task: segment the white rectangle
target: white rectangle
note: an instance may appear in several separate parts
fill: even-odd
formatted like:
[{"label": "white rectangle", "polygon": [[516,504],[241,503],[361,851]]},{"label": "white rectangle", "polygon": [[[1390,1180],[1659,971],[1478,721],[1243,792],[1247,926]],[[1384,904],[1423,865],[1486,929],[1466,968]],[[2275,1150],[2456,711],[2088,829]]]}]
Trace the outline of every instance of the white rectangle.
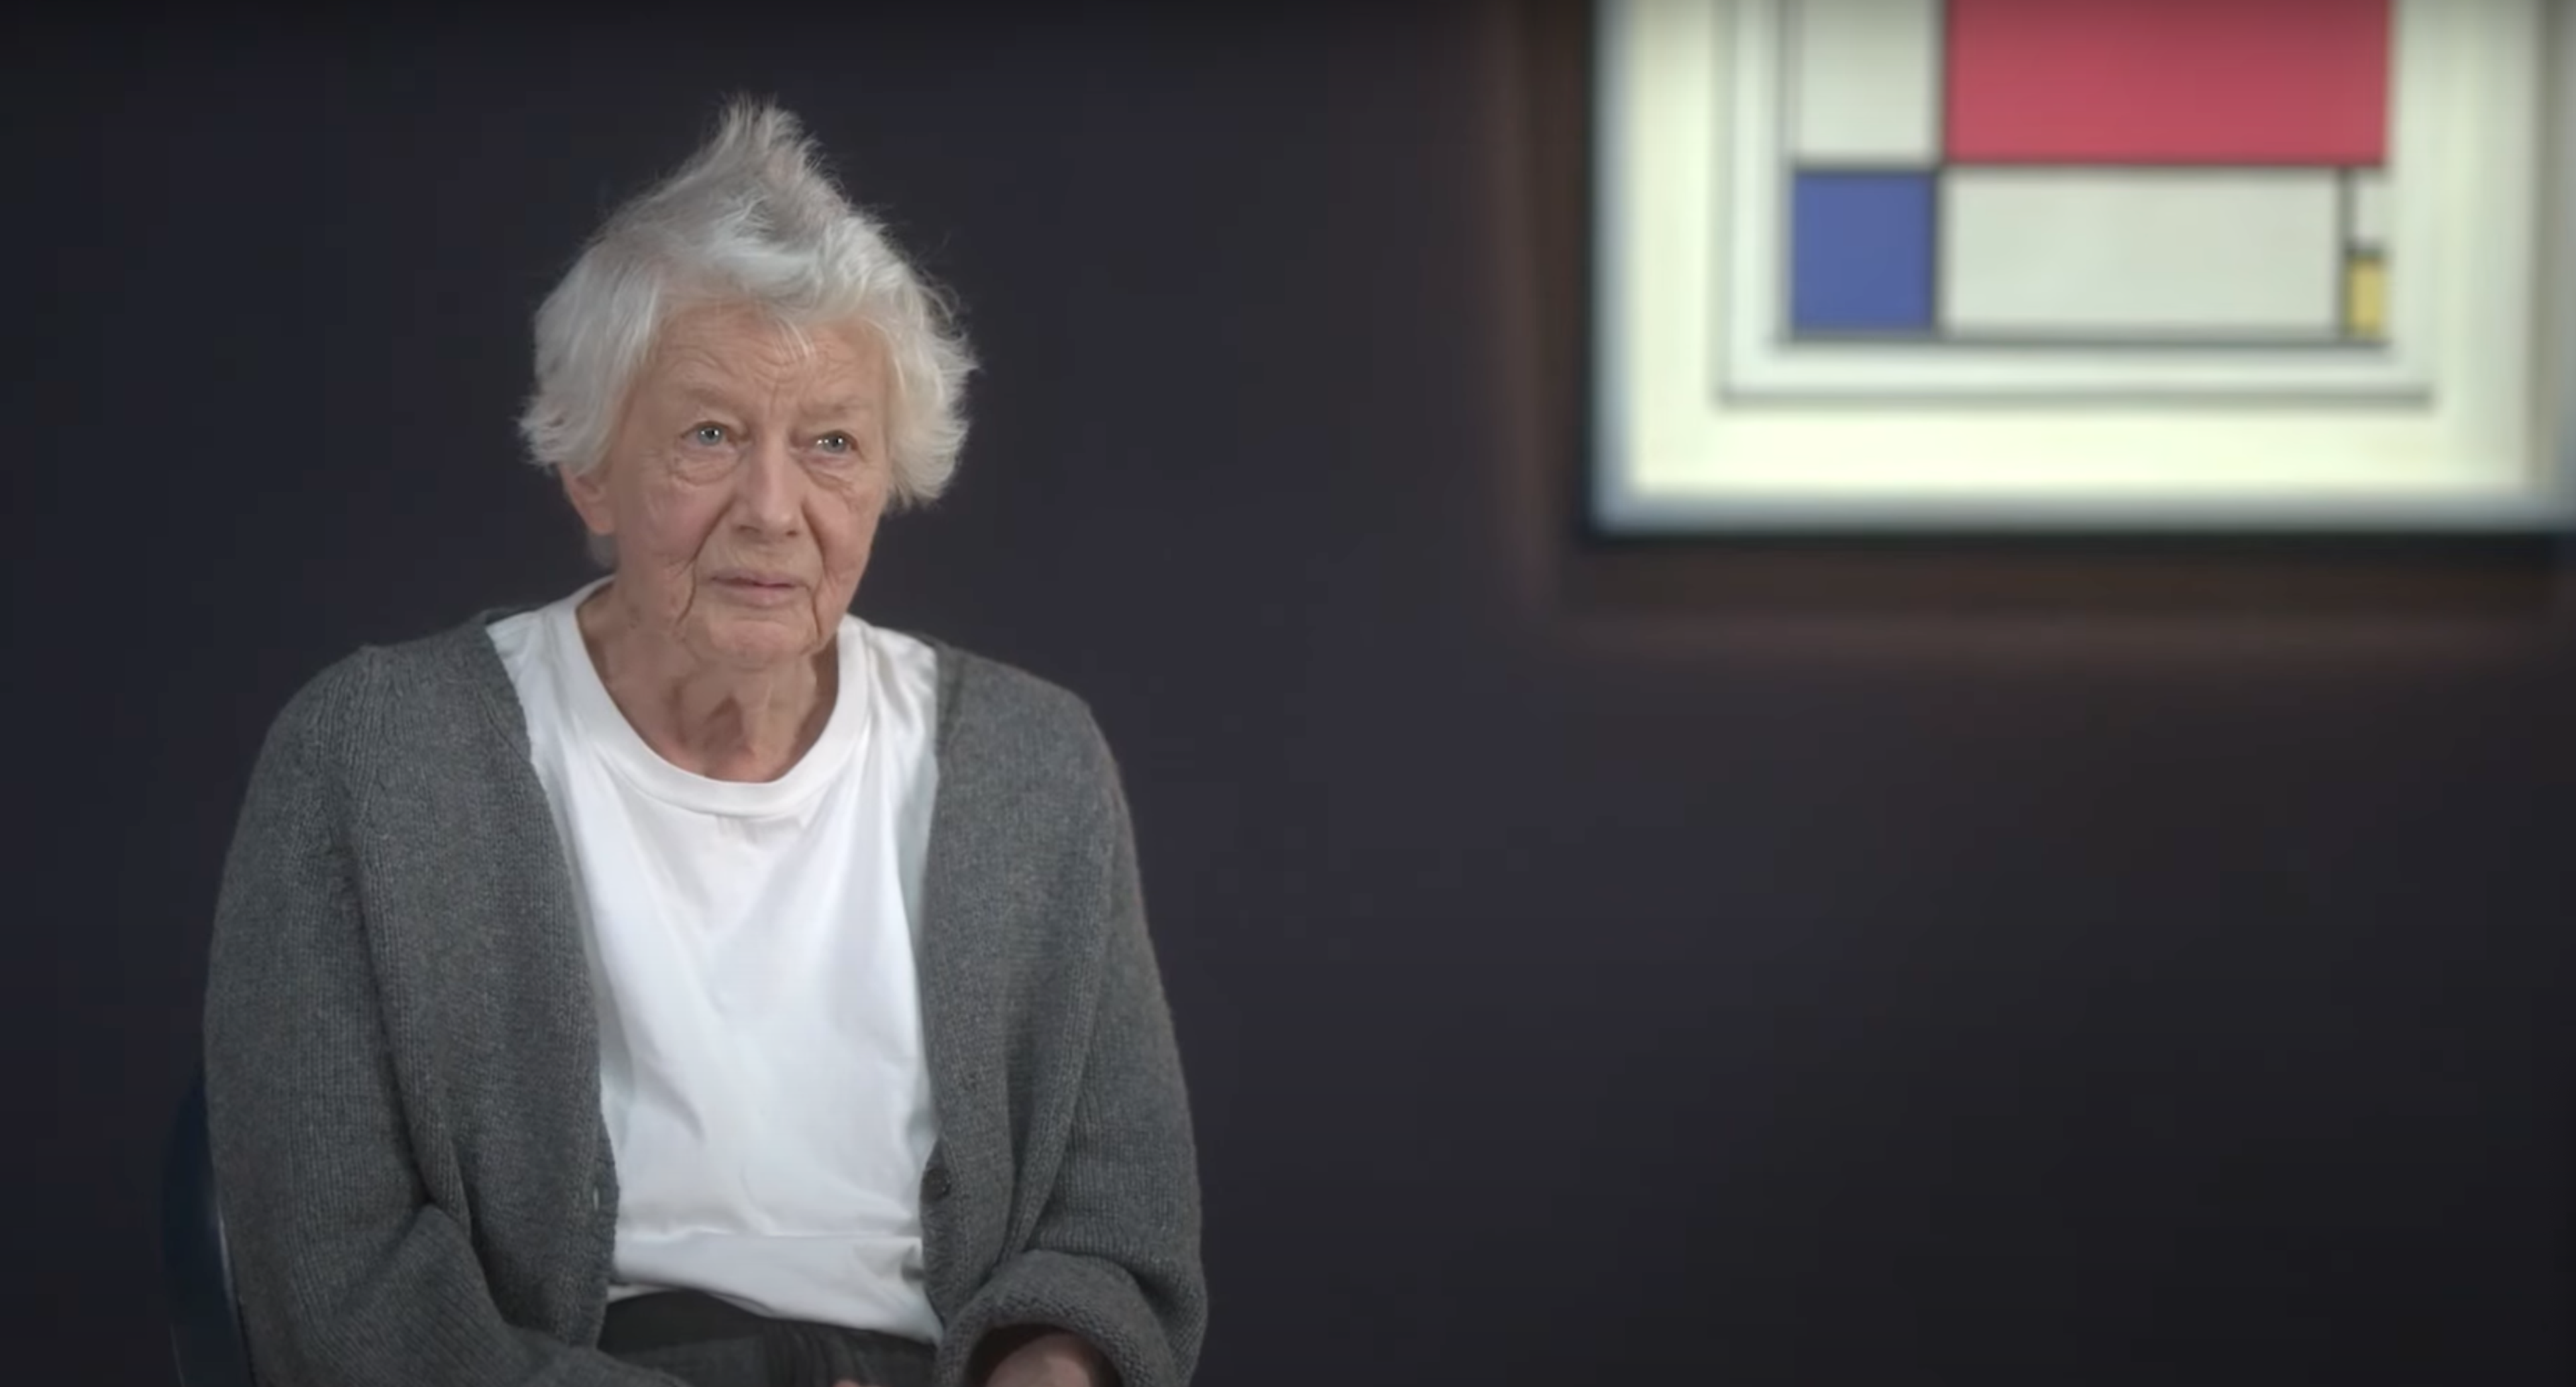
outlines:
[{"label": "white rectangle", "polygon": [[2361,169],[2350,172],[2348,236],[2354,249],[2372,252],[2385,252],[2390,218],[2389,205],[2389,183],[2384,169]]},{"label": "white rectangle", "polygon": [[2338,174],[2331,170],[2110,170],[1955,168],[1945,174],[1941,191],[1940,320],[1945,331],[1964,337],[2119,340],[2143,337],[2194,340],[2335,336],[2339,327],[2343,233]]},{"label": "white rectangle", "polygon": [[1789,153],[1800,162],[1929,164],[1938,160],[1941,39],[1941,0],[1790,0],[1787,36],[1791,124]]}]

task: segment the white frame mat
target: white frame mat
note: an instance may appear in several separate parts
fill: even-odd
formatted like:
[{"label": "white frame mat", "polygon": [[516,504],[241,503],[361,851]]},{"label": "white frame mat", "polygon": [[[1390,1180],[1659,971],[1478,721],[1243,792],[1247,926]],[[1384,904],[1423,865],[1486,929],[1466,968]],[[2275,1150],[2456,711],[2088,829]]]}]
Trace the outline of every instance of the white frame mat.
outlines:
[{"label": "white frame mat", "polygon": [[2396,104],[2388,162],[2397,197],[2385,346],[2367,351],[1797,343],[1780,333],[1779,29],[1784,0],[1601,0],[1596,46],[1592,523],[1612,535],[1889,531],[2557,533],[2576,519],[2576,0],[2397,0]]}]

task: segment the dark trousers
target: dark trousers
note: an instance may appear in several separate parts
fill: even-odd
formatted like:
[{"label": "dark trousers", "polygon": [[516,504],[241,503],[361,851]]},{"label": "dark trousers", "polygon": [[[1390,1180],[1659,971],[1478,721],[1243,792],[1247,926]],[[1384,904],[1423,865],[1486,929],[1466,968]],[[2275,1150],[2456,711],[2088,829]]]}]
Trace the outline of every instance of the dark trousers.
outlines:
[{"label": "dark trousers", "polygon": [[620,1301],[609,1306],[599,1348],[617,1359],[671,1375],[696,1387],[831,1387],[848,1380],[870,1387],[931,1387],[934,1361],[933,1347],[907,1338],[829,1326],[765,1318],[716,1298],[696,1292],[657,1292]]}]

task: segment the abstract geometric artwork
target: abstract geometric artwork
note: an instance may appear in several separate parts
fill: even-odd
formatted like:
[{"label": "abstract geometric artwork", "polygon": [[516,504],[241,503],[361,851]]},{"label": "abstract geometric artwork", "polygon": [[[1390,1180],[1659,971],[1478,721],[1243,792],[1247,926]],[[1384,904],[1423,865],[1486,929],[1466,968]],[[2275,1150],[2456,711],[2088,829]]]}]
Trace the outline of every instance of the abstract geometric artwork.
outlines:
[{"label": "abstract geometric artwork", "polygon": [[1616,530],[1839,526],[2522,527],[2568,510],[2576,332],[2576,0],[1603,0],[1597,125],[1596,518]]},{"label": "abstract geometric artwork", "polygon": [[2014,343],[2325,344],[2378,341],[2390,116],[2393,0],[1788,0],[1779,32],[1787,109],[1781,149],[1790,191],[1788,333],[1795,338]]}]

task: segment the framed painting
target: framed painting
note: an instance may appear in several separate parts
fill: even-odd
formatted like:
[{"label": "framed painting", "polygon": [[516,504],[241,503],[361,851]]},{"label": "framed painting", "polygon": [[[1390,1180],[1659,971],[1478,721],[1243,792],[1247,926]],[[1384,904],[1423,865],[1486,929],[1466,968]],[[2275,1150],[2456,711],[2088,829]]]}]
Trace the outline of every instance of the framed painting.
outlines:
[{"label": "framed painting", "polygon": [[1606,0],[1595,8],[1590,522],[1610,536],[1746,533],[2548,534],[2566,529],[2576,504],[2576,0]]}]

